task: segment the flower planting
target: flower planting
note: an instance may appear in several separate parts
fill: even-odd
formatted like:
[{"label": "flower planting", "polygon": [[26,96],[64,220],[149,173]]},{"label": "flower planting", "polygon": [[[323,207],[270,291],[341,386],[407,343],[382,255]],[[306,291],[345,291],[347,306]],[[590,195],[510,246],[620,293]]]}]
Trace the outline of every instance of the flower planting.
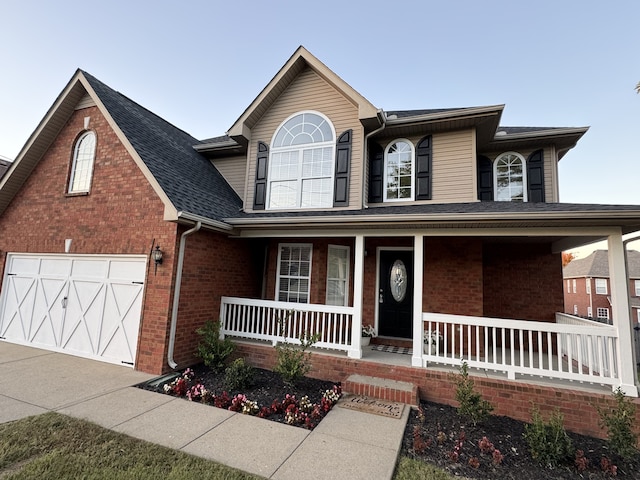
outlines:
[{"label": "flower planting", "polygon": [[[161,389],[164,393],[239,413],[277,421],[302,428],[313,429],[334,406],[341,396],[341,385],[334,385],[321,391],[317,390],[315,401],[307,393],[299,396],[294,393],[286,393],[282,398],[275,398],[266,402],[261,398],[262,404],[256,400],[251,398],[249,394],[229,392],[225,389],[229,381],[223,375],[205,371],[197,373],[191,369],[187,369],[173,381],[164,385]],[[217,378],[223,391],[216,391],[206,386],[206,378],[211,383],[211,378]],[[268,378],[263,383],[262,387],[258,386],[263,398],[264,391],[275,383],[275,378]],[[258,376],[264,376],[275,375],[271,372],[255,369]],[[331,383],[308,379],[309,383],[329,385]]]}]

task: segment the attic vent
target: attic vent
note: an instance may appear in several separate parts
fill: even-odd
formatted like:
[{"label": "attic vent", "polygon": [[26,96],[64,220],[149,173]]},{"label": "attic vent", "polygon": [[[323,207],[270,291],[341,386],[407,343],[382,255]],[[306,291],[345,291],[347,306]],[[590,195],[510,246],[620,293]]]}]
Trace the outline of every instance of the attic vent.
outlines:
[{"label": "attic vent", "polygon": [[496,137],[501,136],[506,136],[507,134],[507,132],[505,131],[497,131],[495,135]]}]

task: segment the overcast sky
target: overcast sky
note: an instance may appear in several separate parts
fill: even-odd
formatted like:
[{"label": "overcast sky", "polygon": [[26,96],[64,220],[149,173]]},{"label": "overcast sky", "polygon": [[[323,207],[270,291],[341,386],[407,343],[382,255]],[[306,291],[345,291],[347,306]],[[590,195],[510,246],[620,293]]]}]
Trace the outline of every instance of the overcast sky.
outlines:
[{"label": "overcast sky", "polygon": [[581,142],[560,161],[560,193],[562,202],[640,204],[639,172],[640,98],[633,89],[640,78],[638,43],[640,2],[636,0],[599,1],[589,0],[537,0],[533,2],[477,0],[417,1],[241,1],[134,1],[110,0],[105,2],[0,0],[0,155],[13,159],[77,68],[81,68],[199,139],[224,134],[300,44],[304,46],[377,107],[387,110],[437,108],[506,104],[501,124],[507,126],[591,127]]}]

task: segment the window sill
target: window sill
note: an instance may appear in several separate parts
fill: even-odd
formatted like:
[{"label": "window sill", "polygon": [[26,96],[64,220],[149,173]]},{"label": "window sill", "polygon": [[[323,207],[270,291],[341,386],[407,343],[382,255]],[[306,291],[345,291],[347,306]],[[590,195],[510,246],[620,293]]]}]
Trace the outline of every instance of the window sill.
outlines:
[{"label": "window sill", "polygon": [[88,196],[89,194],[89,192],[74,192],[72,193],[65,193],[65,197],[75,197]]}]

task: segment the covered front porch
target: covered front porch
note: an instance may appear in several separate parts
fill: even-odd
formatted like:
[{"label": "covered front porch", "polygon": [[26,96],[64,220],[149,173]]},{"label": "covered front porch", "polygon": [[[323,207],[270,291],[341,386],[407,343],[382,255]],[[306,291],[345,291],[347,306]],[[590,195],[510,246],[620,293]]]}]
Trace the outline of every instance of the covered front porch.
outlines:
[{"label": "covered front porch", "polygon": [[[303,335],[318,335],[314,347],[355,359],[383,358],[370,347],[362,347],[361,325],[373,325],[387,343],[402,341],[410,348],[410,354],[394,358],[392,362],[415,368],[458,367],[463,359],[473,368],[502,375],[509,380],[539,378],[570,386],[575,382],[622,389],[627,395],[638,396],[624,249],[621,232],[614,229],[527,229],[501,234],[493,230],[466,232],[460,230],[432,232],[400,231],[362,233],[334,232],[332,240],[351,249],[344,306],[322,304],[319,293],[308,303],[265,299],[279,294],[276,287],[266,288],[263,299],[222,297],[220,310],[221,334],[233,338],[254,340],[269,345],[284,341],[295,342]],[[608,239],[611,271],[613,325],[606,325],[559,313],[562,309],[555,299],[562,296],[560,252],[571,246],[602,237]],[[384,263],[384,251],[410,253],[402,275],[411,276],[396,284],[399,302],[383,284],[394,262]],[[390,330],[382,322],[384,303],[408,303],[408,309],[399,309],[394,321],[409,321],[409,328]],[[298,232],[294,242],[303,239],[321,250],[327,239],[315,232]],[[264,282],[273,284],[279,260],[265,258]],[[273,244],[291,242],[284,235],[271,232]],[[326,282],[326,269],[316,284]]]}]

